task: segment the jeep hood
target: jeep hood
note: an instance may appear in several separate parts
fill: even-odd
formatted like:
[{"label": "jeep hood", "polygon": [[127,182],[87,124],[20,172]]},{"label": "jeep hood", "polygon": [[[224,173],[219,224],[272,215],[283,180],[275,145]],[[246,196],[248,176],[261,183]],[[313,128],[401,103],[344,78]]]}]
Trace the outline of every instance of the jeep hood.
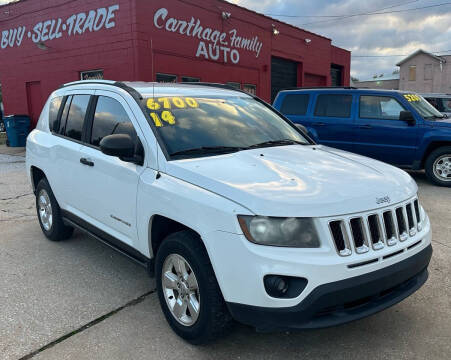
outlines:
[{"label": "jeep hood", "polygon": [[378,205],[377,199],[389,196],[391,204],[403,201],[417,193],[417,186],[413,179],[404,171],[378,161],[347,152],[319,145],[312,146],[293,145],[289,146],[262,148],[215,156],[183,160],[169,161],[165,170],[168,174],[227,198],[247,208],[255,214],[268,216],[311,217],[331,216],[371,210],[388,204]]}]

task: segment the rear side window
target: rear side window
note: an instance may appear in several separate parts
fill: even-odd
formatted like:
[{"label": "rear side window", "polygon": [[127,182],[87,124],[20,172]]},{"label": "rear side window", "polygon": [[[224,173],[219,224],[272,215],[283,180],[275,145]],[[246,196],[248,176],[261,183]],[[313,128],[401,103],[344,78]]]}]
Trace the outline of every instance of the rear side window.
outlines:
[{"label": "rear side window", "polygon": [[63,101],[63,97],[56,97],[51,100],[49,108],[49,127],[51,131],[58,131],[59,126],[58,121],[58,116],[61,105]]},{"label": "rear side window", "polygon": [[281,108],[281,113],[288,115],[306,115],[309,101],[309,94],[289,94],[284,97],[283,102]]},{"label": "rear side window", "polygon": [[91,144],[95,146],[99,146],[100,142],[105,136],[115,134],[127,134],[131,136],[132,140],[135,140],[137,136],[134,127],[122,105],[116,100],[112,98],[101,96],[99,96],[94,117],[91,135]]},{"label": "rear side window", "polygon": [[314,115],[321,117],[332,117],[349,118],[351,113],[352,95],[332,94],[322,94],[317,97],[317,101]]},{"label": "rear side window", "polygon": [[406,109],[395,99],[391,97],[385,96],[361,96],[360,101],[359,108],[360,118],[382,119],[391,120],[399,120],[401,112]]},{"label": "rear side window", "polygon": [[83,126],[84,121],[90,98],[90,95],[74,95],[70,106],[67,118],[65,129],[65,136],[73,139],[81,142]]}]

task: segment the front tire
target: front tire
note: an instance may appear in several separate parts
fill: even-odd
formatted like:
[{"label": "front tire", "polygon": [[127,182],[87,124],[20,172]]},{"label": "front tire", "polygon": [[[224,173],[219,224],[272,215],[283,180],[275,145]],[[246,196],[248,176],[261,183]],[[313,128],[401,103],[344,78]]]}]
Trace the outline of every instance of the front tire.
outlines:
[{"label": "front tire", "polygon": [[36,204],[37,214],[42,231],[47,238],[52,241],[60,241],[71,237],[74,229],[71,227],[64,225],[61,215],[61,211],[48,182],[46,178],[40,180],[36,188]]},{"label": "front tire", "polygon": [[442,147],[435,150],[429,155],[426,161],[425,166],[426,175],[431,181],[437,185],[447,187],[451,187],[451,146],[445,146],[447,147]]},{"label": "front tire", "polygon": [[228,331],[233,322],[220,291],[214,272],[205,249],[199,237],[191,231],[182,231],[170,235],[164,240],[156,255],[156,280],[159,299],[162,310],[170,326],[180,337],[193,344],[203,344],[213,341]]}]

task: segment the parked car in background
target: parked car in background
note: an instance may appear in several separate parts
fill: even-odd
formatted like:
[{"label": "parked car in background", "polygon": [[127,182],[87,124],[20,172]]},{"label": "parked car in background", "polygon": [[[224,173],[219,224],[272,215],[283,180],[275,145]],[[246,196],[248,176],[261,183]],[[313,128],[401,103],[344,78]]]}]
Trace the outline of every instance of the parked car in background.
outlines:
[{"label": "parked car in background", "polygon": [[67,84],[50,95],[36,126],[27,139],[26,168],[35,193],[38,219],[45,236],[54,242],[68,238],[76,227],[113,246],[145,266],[154,274],[161,308],[172,329],[184,339],[196,344],[212,340],[229,328],[234,319],[262,330],[327,327],[355,320],[378,312],[399,302],[420,288],[428,278],[428,266],[432,251],[430,222],[418,199],[416,182],[404,171],[372,159],[317,145],[271,107],[252,95],[214,84],[184,84],[126,83],[95,80]]},{"label": "parked car in background", "polygon": [[451,117],[451,94],[421,94],[425,99],[439,111],[443,114],[448,115],[446,116]]},{"label": "parked car in background", "polygon": [[451,187],[451,119],[446,118],[423,98],[415,93],[390,90],[378,90],[347,88],[312,88],[280,91],[273,106],[294,122],[304,125],[313,139],[322,144],[367,156],[401,167],[411,169],[425,169],[428,178],[436,184]]}]

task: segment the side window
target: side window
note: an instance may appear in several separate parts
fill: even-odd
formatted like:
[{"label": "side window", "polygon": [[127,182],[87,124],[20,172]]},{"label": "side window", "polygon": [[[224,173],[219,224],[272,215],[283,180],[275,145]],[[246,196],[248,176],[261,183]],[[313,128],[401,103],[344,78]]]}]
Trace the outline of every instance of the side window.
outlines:
[{"label": "side window", "polygon": [[321,117],[328,117],[349,118],[351,113],[352,95],[332,94],[322,94],[317,97],[317,101],[314,115]]},{"label": "side window", "polygon": [[74,95],[71,102],[66,123],[65,130],[65,136],[66,136],[75,140],[81,141],[82,135],[83,125],[86,113],[90,98],[90,95]]},{"label": "side window", "polygon": [[132,140],[136,140],[137,135],[132,123],[122,105],[115,99],[99,95],[94,116],[90,143],[95,146],[99,146],[101,140],[104,136],[115,134],[127,134],[131,136]]},{"label": "side window", "polygon": [[60,120],[60,124],[58,133],[60,134],[64,134],[65,132],[66,123],[67,119],[67,116],[69,112],[69,108],[71,104],[72,98],[72,96],[68,96],[64,105],[64,108],[62,112]]},{"label": "side window", "polygon": [[51,131],[55,131],[57,132],[59,127],[58,120],[58,115],[63,101],[63,97],[56,97],[51,100],[49,107],[49,127]]},{"label": "side window", "polygon": [[289,94],[284,97],[283,102],[281,108],[281,113],[288,115],[306,115],[309,101],[309,94]]},{"label": "side window", "polygon": [[361,96],[360,99],[359,112],[360,110],[360,118],[384,119],[389,120],[398,120],[401,112],[406,109],[395,99],[391,97],[385,96]]}]

